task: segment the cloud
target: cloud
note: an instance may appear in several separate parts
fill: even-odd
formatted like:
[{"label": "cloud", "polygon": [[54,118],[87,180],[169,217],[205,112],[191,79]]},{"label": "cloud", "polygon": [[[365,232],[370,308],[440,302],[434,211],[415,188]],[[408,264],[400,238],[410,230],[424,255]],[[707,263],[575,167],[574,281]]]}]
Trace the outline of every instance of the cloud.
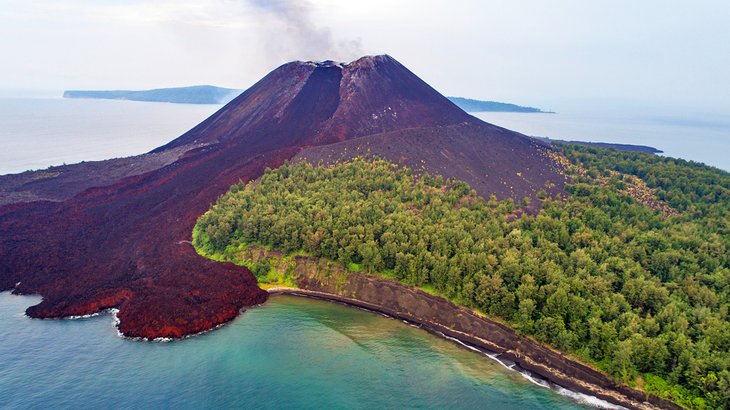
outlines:
[{"label": "cloud", "polygon": [[49,0],[39,0],[18,7],[0,10],[0,17],[4,20],[37,20],[41,18],[50,21],[68,20],[119,27],[152,27],[172,30],[187,42],[191,37],[208,29],[227,31],[227,39],[238,39],[240,48],[250,55],[260,50],[268,65],[277,65],[290,60],[319,60],[328,59],[348,61],[363,55],[362,41],[358,38],[337,38],[328,26],[322,24],[321,20],[339,10],[337,3],[327,5],[314,3],[306,0],[158,0],[153,2],[134,0],[111,2],[92,0],[68,0],[61,2]]}]

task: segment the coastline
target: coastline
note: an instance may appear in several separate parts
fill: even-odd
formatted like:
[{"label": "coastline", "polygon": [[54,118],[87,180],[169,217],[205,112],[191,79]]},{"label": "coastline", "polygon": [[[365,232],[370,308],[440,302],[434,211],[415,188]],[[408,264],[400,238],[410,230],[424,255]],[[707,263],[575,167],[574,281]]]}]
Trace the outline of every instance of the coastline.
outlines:
[{"label": "coastline", "polygon": [[[453,341],[469,349],[484,354],[497,361],[507,368],[522,373],[529,381],[544,387],[551,388],[561,394],[577,393],[580,397],[598,399],[608,404],[633,409],[682,409],[674,403],[614,382],[603,374],[530,339],[519,335],[512,329],[502,324],[480,316],[445,299],[399,283],[392,280],[354,272],[346,272],[347,279],[344,284],[341,276],[329,268],[323,272],[320,262],[308,257],[296,257],[297,284],[299,288],[272,286],[266,290],[271,295],[284,294],[330,301],[378,313],[419,327],[433,334]],[[601,403],[588,403],[599,407]]]}]

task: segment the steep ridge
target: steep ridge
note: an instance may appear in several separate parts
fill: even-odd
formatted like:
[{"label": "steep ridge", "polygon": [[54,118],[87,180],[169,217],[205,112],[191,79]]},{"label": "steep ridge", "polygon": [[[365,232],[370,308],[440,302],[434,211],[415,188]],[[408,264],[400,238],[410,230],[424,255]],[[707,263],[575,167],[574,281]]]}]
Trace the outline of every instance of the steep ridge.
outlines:
[{"label": "steep ridge", "polygon": [[[234,318],[243,307],[263,302],[267,297],[248,270],[229,264],[211,262],[197,255],[189,242],[195,219],[235,182],[255,179],[268,167],[276,167],[297,153],[302,147],[335,142],[379,132],[428,126],[446,126],[478,120],[471,118],[389,56],[366,57],[349,64],[298,62],[282,65],[197,127],[152,153],[183,149],[184,153],[174,161],[145,173],[118,178],[106,178],[103,163],[95,171],[98,185],[75,194],[59,193],[56,201],[15,202],[0,207],[0,290],[14,289],[15,293],[38,293],[45,299],[26,311],[32,317],[59,317],[90,314],[112,307],[119,309],[120,329],[126,336],[151,338],[178,337],[207,330]],[[381,116],[386,110],[394,115]]]},{"label": "steep ridge", "polygon": [[340,104],[330,120],[323,127],[317,139],[318,143],[341,141],[350,138],[408,128],[430,127],[476,121],[482,122],[467,114],[390,56],[382,55],[369,58],[363,58],[350,63],[343,71],[343,76],[340,88]]},{"label": "steep ridge", "polygon": [[320,145],[377,133],[402,129],[455,124],[479,120],[467,114],[390,56],[382,55],[365,57],[348,64],[331,62],[292,62],[279,67],[220,110],[179,138],[153,151],[157,152],[182,145],[239,142],[246,137],[250,143],[265,144],[271,147],[282,144]]}]

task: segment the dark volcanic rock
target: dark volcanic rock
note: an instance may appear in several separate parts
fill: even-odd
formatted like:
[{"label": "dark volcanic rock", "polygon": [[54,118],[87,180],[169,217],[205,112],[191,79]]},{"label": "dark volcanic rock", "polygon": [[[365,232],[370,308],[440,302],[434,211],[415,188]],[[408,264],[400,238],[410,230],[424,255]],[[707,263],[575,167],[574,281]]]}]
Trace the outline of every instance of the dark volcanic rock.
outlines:
[{"label": "dark volcanic rock", "polygon": [[403,129],[455,124],[468,121],[478,121],[464,112],[391,57],[384,55],[362,58],[349,64],[294,62],[283,65],[247,90],[225,107],[179,138],[153,152],[188,144],[219,143],[244,138],[251,144],[268,146],[320,145],[377,133]]},{"label": "dark volcanic rock", "polygon": [[[360,156],[378,156],[411,168],[416,172],[425,171],[433,175],[440,175],[466,181],[480,196],[487,198],[494,193],[499,199],[512,198],[518,203],[525,197],[536,198],[537,191],[544,190],[549,196],[563,192],[564,180],[552,161],[544,152],[550,149],[548,144],[503,128],[478,121],[449,126],[420,128],[393,131],[302,150],[293,160],[305,160],[316,165],[320,161],[327,164]],[[532,210],[538,209],[538,200],[534,200]]]},{"label": "dark volcanic rock", "polygon": [[[338,141],[372,132],[402,129],[426,125],[451,125],[465,120],[468,116],[389,56],[366,57],[348,65],[299,62],[282,65],[201,124],[174,141],[153,151],[153,155],[175,152],[175,162],[164,161],[140,174],[115,173],[112,166],[94,168],[97,187],[72,185],[66,192],[58,192],[65,182],[64,175],[73,175],[86,165],[72,166],[55,176],[57,184],[35,185],[34,198],[50,198],[61,202],[24,202],[22,182],[5,181],[6,186],[15,187],[14,199],[0,209],[0,290],[14,289],[19,293],[39,293],[44,302],[27,310],[32,317],[58,317],[93,313],[111,307],[119,308],[120,329],[128,336],[157,337],[177,337],[206,330],[234,318],[241,308],[266,301],[266,292],[259,289],[252,274],[247,269],[228,264],[211,262],[197,255],[189,242],[195,219],[234,183],[259,177],[266,167],[276,167],[294,155],[303,146]],[[373,114],[387,111],[389,106],[402,110],[400,117],[380,118]]]},{"label": "dark volcanic rock", "polygon": [[[243,307],[263,302],[267,297],[248,270],[231,264],[211,262],[197,255],[189,242],[196,219],[235,182],[255,179],[268,167],[276,167],[297,153],[302,147],[335,142],[376,133],[423,127],[447,126],[474,120],[389,56],[366,57],[349,64],[297,62],[281,66],[195,128],[151,154],[174,153],[174,162],[147,163],[144,173],[125,173],[103,165],[94,168],[89,182],[81,184],[62,179],[67,175],[84,175],[83,164],[69,167],[55,177],[57,184],[33,185],[34,191],[28,191],[24,181],[4,180],[5,186],[13,187],[13,198],[0,207],[0,290],[14,289],[17,293],[39,293],[44,302],[27,310],[31,317],[59,317],[94,313],[110,307],[119,308],[120,329],[126,336],[177,337],[206,330],[234,318]],[[27,200],[47,197],[57,202]],[[0,191],[4,199],[10,195],[8,191]]]},{"label": "dark volcanic rock", "polygon": [[43,170],[25,172],[17,174],[0,175],[0,206],[12,203],[40,201],[62,201],[70,198],[90,188],[112,184],[123,178],[143,174],[160,168],[176,161],[186,152],[199,146],[193,146],[189,145],[156,153],[149,153],[123,158],[118,158],[99,161],[91,161],[70,165],[53,166]]}]

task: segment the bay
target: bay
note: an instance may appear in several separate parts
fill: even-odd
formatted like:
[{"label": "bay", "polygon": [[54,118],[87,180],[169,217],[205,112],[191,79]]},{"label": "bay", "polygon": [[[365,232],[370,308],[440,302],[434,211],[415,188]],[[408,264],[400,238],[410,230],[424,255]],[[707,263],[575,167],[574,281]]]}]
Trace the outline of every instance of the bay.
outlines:
[{"label": "bay", "polygon": [[488,358],[394,319],[334,303],[290,296],[274,296],[265,304],[248,310],[228,325],[199,336],[167,343],[133,341],[118,337],[110,314],[75,320],[34,320],[24,316],[24,308],[41,300],[37,297],[12,295],[0,292],[0,407],[18,409],[47,408],[169,408],[190,409],[213,408],[323,408],[526,409],[579,409],[585,406],[552,390],[538,386]]}]

